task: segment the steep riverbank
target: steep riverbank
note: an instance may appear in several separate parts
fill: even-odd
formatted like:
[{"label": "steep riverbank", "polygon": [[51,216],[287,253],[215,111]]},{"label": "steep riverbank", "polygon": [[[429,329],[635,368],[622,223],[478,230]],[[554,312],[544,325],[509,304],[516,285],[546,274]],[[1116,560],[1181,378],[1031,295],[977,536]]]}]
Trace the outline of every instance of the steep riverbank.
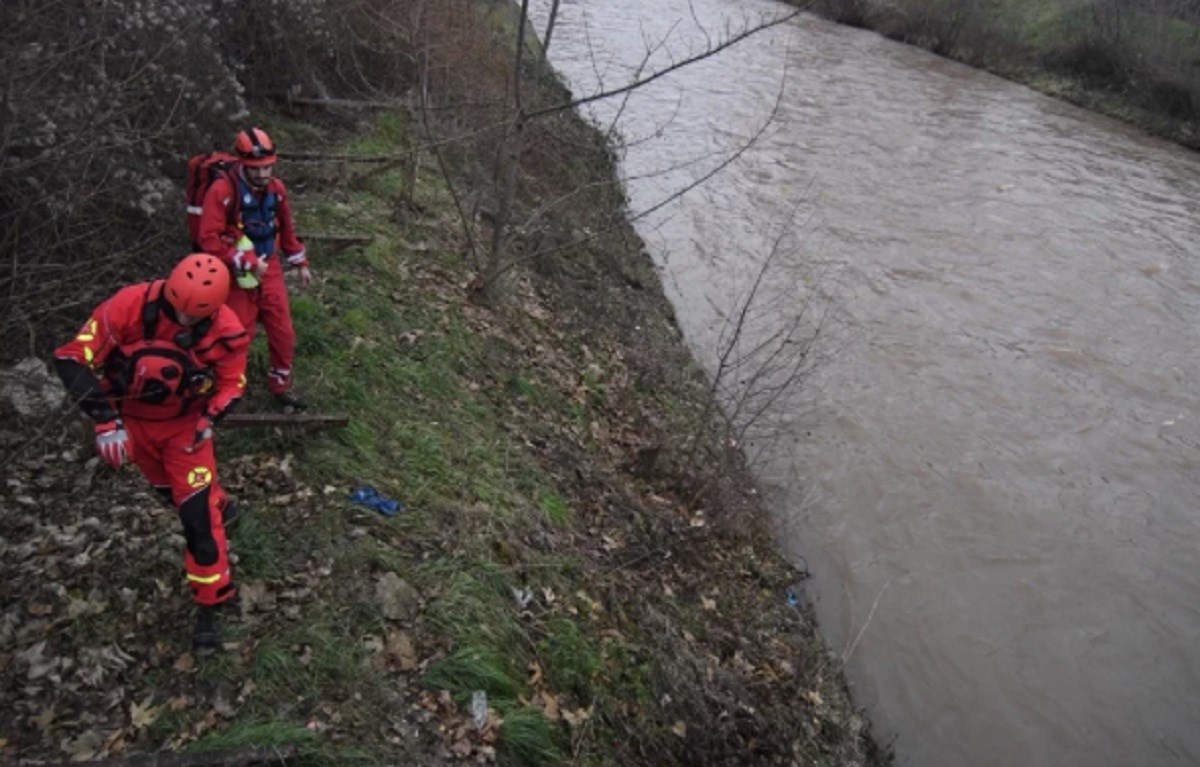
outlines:
[{"label": "steep riverbank", "polygon": [[[479,262],[470,255],[479,220],[462,221],[451,184],[466,189],[492,161],[487,145],[461,157],[450,175],[429,153],[415,167],[392,162],[420,142],[420,125],[402,110],[368,118],[353,110],[308,117],[253,102],[253,120],[267,127],[288,154],[280,164],[308,234],[354,231],[371,242],[340,249],[312,237],[317,284],[292,302],[299,336],[297,379],[318,411],[346,414],[348,428],[312,433],[293,427],[219,433],[222,479],[247,510],[232,539],[243,606],[227,627],[225,653],[199,660],[187,648],[191,612],[178,575],[182,542],[173,519],[132,471],[112,473],[99,466],[70,415],[5,413],[0,501],[0,686],[5,700],[0,749],[13,762],[115,758],[142,752],[268,747],[272,753],[296,748],[304,764],[866,764],[883,761],[802,601],[802,577],[774,549],[753,487],[712,414],[706,385],[683,344],[652,265],[628,224],[609,156],[593,130],[565,112],[538,134],[543,153],[524,166],[522,184],[550,200],[572,193],[583,203],[558,212],[542,236],[563,238],[557,251],[520,262],[498,303],[479,303]],[[32,345],[43,355],[84,318],[81,305],[40,329]],[[388,518],[348,497],[365,483],[406,505]],[[80,272],[63,292],[112,291]],[[250,378],[261,381],[266,355],[255,347]],[[601,232],[572,245],[573,232]],[[246,409],[266,407],[257,394]]]}]

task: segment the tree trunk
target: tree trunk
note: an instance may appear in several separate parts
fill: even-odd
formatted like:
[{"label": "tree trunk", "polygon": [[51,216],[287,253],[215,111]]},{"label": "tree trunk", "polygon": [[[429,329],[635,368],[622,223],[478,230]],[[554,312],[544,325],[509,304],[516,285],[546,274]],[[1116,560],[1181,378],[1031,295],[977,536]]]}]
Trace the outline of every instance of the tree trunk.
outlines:
[{"label": "tree trunk", "polygon": [[519,18],[513,77],[513,116],[505,135],[496,177],[497,204],[487,268],[484,276],[483,297],[487,303],[494,304],[504,299],[505,294],[503,284],[510,266],[507,260],[506,238],[511,217],[523,136],[524,120],[521,87],[521,72],[525,43],[525,32],[528,21],[528,0],[522,0]]}]

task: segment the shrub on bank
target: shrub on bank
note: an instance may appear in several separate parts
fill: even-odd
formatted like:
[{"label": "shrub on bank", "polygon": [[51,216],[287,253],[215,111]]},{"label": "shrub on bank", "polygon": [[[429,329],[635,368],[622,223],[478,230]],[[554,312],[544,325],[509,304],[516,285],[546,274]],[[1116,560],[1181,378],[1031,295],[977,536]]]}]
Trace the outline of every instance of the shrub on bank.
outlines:
[{"label": "shrub on bank", "polygon": [[[185,0],[58,0],[48,3],[0,3],[0,61],[3,120],[0,147],[0,279],[7,300],[0,306],[0,333],[29,339],[29,343],[4,345],[0,361],[48,350],[55,338],[78,321],[77,312],[125,281],[158,271],[186,246],[180,195],[186,158],[196,152],[226,146],[248,117],[248,99],[284,101],[288,96],[397,97],[410,87],[420,62],[430,74],[432,98],[452,91],[451,80],[475,82],[480,79],[460,70],[454,40],[480,40],[482,47],[494,42],[484,35],[466,33],[467,20],[481,26],[469,0],[431,4],[408,0],[264,0],[251,4],[222,0],[196,3]],[[421,39],[410,23],[418,6],[428,5]],[[63,296],[79,299],[69,320],[63,319]]]}]

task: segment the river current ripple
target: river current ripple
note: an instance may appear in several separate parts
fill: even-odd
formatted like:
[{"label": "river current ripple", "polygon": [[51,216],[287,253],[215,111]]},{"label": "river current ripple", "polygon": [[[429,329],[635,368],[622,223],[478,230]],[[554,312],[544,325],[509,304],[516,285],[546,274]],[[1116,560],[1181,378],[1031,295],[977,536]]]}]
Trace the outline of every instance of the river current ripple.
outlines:
[{"label": "river current ripple", "polygon": [[[596,102],[590,114],[624,140],[621,168],[635,214],[709,171],[765,125],[765,132],[749,150],[706,184],[636,223],[659,267],[687,338],[703,363],[713,366],[725,321],[778,240],[762,322],[796,316],[799,306],[824,319],[814,364],[802,384],[771,411],[750,448],[787,551],[813,571],[812,594],[829,648],[844,655],[854,694],[903,765],[1179,765],[1200,763],[1200,265],[1200,156],[1013,84],[865,32],[803,16],[622,98]],[[788,10],[772,2],[563,0],[549,58],[579,96],[623,83],[648,59],[651,71],[694,52],[744,19]],[[535,22],[543,30],[549,2],[535,1]]]}]

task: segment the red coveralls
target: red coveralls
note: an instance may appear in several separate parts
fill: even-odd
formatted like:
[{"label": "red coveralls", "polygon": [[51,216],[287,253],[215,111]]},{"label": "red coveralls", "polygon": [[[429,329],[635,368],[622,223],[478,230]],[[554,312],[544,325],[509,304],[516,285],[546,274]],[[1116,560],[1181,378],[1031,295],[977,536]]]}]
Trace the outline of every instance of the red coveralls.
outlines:
[{"label": "red coveralls", "polygon": [[[276,195],[274,214],[276,233],[271,253],[265,255],[257,242],[258,258],[267,258],[268,269],[259,286],[248,290],[240,287],[232,279],[227,304],[234,312],[252,338],[256,329],[256,321],[261,321],[267,337],[269,366],[267,387],[271,393],[280,394],[290,390],[295,339],[280,253],[292,267],[308,266],[304,244],[296,235],[289,199],[282,181],[273,177],[264,191],[258,193],[243,182],[236,185],[223,176],[215,179],[205,194],[201,212],[197,245],[201,250],[219,258],[227,264],[236,278],[238,249],[234,246],[243,234],[243,211],[259,205],[267,195]],[[241,180],[242,169],[238,165],[233,174]]]},{"label": "red coveralls", "polygon": [[235,596],[236,590],[231,579],[227,543],[221,512],[227,499],[218,482],[212,439],[205,439],[191,452],[198,420],[203,414],[216,421],[241,395],[245,386],[246,350],[250,339],[231,309],[223,305],[211,319],[189,328],[176,323],[160,298],[164,280],[126,286],[97,307],[74,339],[56,350],[56,359],[74,361],[91,369],[99,378],[110,404],[119,412],[132,443],[132,460],[151,484],[178,509],[187,543],[184,559],[186,575],[196,603],[213,606]]}]

